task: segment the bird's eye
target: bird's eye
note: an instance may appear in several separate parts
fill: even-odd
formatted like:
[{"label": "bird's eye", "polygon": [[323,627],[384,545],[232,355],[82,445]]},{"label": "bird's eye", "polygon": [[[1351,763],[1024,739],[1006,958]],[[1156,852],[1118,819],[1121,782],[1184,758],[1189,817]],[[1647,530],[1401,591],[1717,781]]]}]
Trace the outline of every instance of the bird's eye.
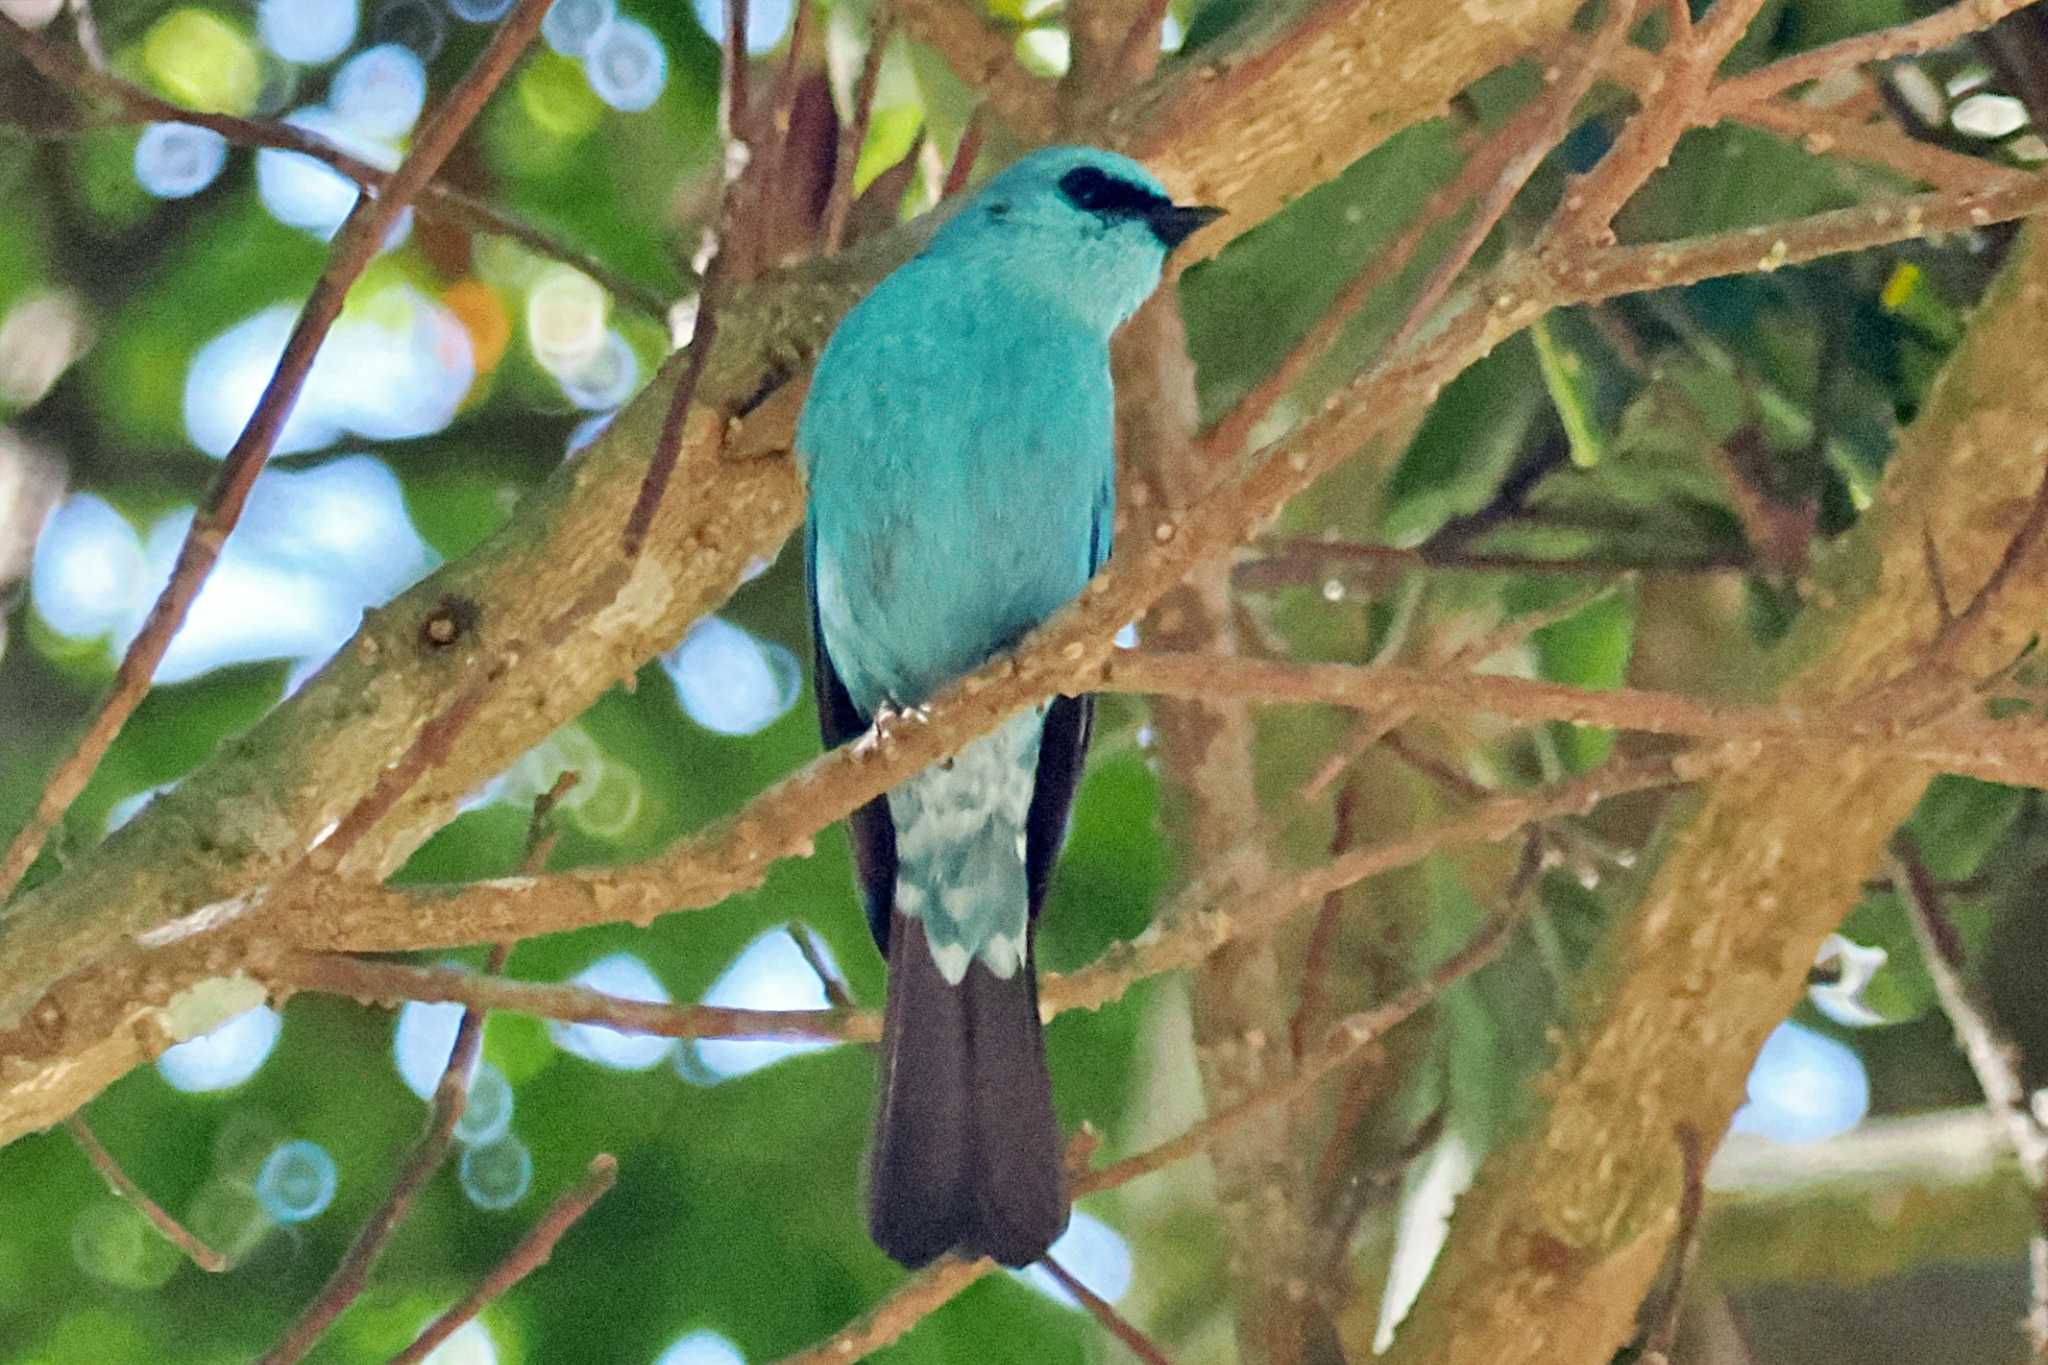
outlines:
[{"label": "bird's eye", "polygon": [[1059,187],[1063,196],[1078,209],[1106,219],[1146,219],[1169,203],[1163,196],[1145,187],[1111,175],[1096,167],[1082,165],[1061,176]]}]

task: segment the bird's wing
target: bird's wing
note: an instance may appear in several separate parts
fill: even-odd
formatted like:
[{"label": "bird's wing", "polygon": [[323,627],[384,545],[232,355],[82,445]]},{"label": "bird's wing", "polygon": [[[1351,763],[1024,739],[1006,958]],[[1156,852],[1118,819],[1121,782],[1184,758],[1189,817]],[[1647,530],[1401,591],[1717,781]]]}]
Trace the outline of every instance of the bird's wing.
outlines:
[{"label": "bird's wing", "polygon": [[[888,953],[889,924],[897,872],[895,836],[885,796],[876,798],[859,807],[849,819],[849,834],[856,873],[872,935],[885,958]],[[872,721],[855,706],[830,657],[817,611],[814,535],[807,524],[805,536],[805,571],[814,653],[814,682],[822,742],[829,750],[856,739],[869,729]]]},{"label": "bird's wing", "polygon": [[[1054,698],[1046,713],[1035,785],[1026,823],[1026,867],[1029,913],[1034,920],[1041,908],[1066,834],[1072,803],[1079,785],[1092,732],[1093,696]],[[1090,576],[1099,571],[1109,556],[1114,510],[1114,475],[1105,478],[1097,489],[1089,557]]]}]

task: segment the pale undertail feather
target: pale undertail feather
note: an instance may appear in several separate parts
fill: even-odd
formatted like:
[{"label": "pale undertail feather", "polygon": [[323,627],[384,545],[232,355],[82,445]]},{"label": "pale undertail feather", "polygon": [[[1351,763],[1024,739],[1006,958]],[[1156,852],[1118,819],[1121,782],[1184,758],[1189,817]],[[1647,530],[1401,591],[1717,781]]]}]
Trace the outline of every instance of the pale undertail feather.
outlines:
[{"label": "pale undertail feather", "polygon": [[1029,948],[1026,830],[1044,726],[1043,711],[1026,712],[896,789],[888,798],[896,836],[897,869],[889,949],[889,996],[882,1049],[882,1088],[870,1184],[870,1229],[879,1246],[906,1265],[918,1266],[951,1249],[1020,1266],[1037,1259],[1066,1224],[1067,1207]]},{"label": "pale undertail feather", "polygon": [[999,978],[978,958],[969,962],[957,986],[943,976],[918,920],[898,914],[891,925],[888,998],[881,1048],[881,1087],[869,1180],[869,1226],[874,1242],[898,1262],[914,1270],[950,1250],[1018,1267],[1038,1260],[1066,1226],[1069,1209],[1038,1011],[1035,970],[1027,947],[1024,969]]}]

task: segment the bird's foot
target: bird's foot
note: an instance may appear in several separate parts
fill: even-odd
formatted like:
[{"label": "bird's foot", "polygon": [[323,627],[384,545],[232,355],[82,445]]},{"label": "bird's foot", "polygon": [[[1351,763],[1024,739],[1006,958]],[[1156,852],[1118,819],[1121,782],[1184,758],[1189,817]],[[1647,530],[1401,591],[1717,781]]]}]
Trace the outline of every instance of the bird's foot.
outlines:
[{"label": "bird's foot", "polygon": [[878,752],[894,731],[906,722],[922,724],[931,721],[930,707],[921,704],[902,708],[886,699],[875,713],[870,728],[853,742],[852,748],[856,757],[865,758]]}]

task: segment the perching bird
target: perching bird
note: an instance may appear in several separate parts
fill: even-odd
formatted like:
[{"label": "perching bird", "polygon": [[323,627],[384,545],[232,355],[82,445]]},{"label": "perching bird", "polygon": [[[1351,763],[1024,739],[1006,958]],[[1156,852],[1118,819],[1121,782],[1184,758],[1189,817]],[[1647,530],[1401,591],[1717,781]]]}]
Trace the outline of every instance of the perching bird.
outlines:
[{"label": "perching bird", "polygon": [[[1137,162],[1101,150],[1053,147],[1022,159],[994,179],[842,321],[819,360],[795,445],[808,479],[807,559],[821,729],[828,746],[855,740],[1006,649],[1076,596],[1109,554],[1115,477],[1109,338],[1159,284],[1167,254],[1219,211],[1176,204]],[[914,1268],[951,1249],[1019,1266],[1038,1259],[1067,1223],[1068,1207],[1037,1004],[1032,932],[1064,833],[1090,733],[1090,700],[1061,697],[1019,715],[855,813],[850,824],[856,869],[871,929],[890,967],[869,1193],[869,1231],[884,1252]]]}]

